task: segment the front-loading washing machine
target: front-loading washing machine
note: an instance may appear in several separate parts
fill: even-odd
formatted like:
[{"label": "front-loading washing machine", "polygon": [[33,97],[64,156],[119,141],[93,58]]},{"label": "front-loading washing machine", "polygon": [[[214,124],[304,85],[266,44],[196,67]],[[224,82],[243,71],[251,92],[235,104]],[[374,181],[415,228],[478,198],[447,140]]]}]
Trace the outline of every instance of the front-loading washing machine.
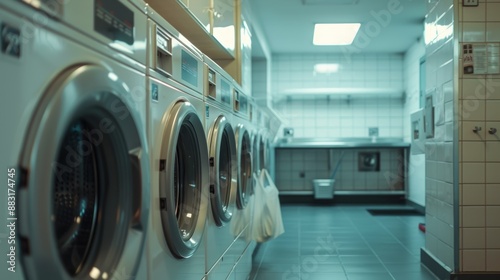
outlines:
[{"label": "front-loading washing machine", "polygon": [[233,81],[233,124],[235,132],[236,143],[237,151],[238,171],[237,181],[238,183],[236,200],[238,209],[244,209],[248,201],[251,191],[252,169],[253,165],[252,158],[252,154],[251,131],[249,125],[249,114],[250,110],[248,97],[243,92],[237,82]]},{"label": "front-loading washing machine", "polygon": [[147,103],[148,119],[147,123],[148,139],[151,149],[150,157],[151,175],[151,212],[148,233],[148,262],[149,279],[172,279],[199,280],[205,277],[205,247],[203,239],[209,202],[209,189],[210,185],[208,151],[204,127],[203,76],[203,63],[201,54],[186,41],[182,41],[179,33],[152,9],[148,9],[148,26],[149,30],[148,43],[149,56],[147,82]]},{"label": "front-loading washing machine", "polygon": [[219,66],[209,58],[205,56],[205,90],[206,122],[210,169],[210,188],[211,212],[207,217],[207,228],[205,236],[206,254],[206,271],[207,279],[226,279],[234,264],[226,260],[224,255],[235,239],[229,226],[235,210],[237,183],[237,175],[236,140],[232,125],[233,113],[232,83],[228,74]]},{"label": "front-loading washing machine", "polygon": [[235,271],[240,271],[239,275],[249,275],[251,268],[251,258],[247,258],[245,253],[252,242],[251,229],[252,231],[253,209],[255,201],[252,194],[253,178],[253,165],[250,116],[250,101],[248,96],[244,94],[240,86],[237,82],[233,81],[233,123],[235,126],[235,131],[238,165],[238,169],[237,208],[231,224],[232,233],[235,239],[231,246],[226,253],[224,258],[229,262],[234,263],[230,276],[234,276]]},{"label": "front-loading washing machine", "polygon": [[[98,32],[89,38],[93,28],[75,18],[63,16],[73,13],[73,2],[36,2],[36,9],[17,1],[5,1],[0,4],[0,21],[2,50],[0,54],[3,98],[0,108],[4,115],[0,121],[5,136],[1,141],[1,168],[9,172],[2,172],[2,180],[10,180],[8,199],[10,210],[5,218],[13,225],[8,229],[8,243],[1,242],[2,252],[12,253],[10,259],[14,271],[1,269],[0,279],[143,279],[147,277],[142,256],[145,241],[149,208],[148,150],[144,125],[144,80],[145,49],[136,48],[136,43],[145,41],[146,17],[127,1],[116,1],[114,8],[127,12],[127,19],[134,18],[127,28],[134,31],[132,37],[111,39]],[[100,36],[102,42],[121,44],[129,53],[117,51],[92,39]],[[82,4],[81,17],[95,18],[93,5]],[[52,11],[50,18],[45,15],[46,11]],[[2,203],[2,213],[7,209]]]},{"label": "front-loading washing machine", "polygon": [[259,175],[261,169],[260,162],[259,152],[260,148],[259,146],[261,143],[261,137],[262,137],[261,133],[262,131],[260,126],[260,118],[262,114],[262,112],[258,107],[256,103],[252,103],[253,112],[253,118],[251,122],[253,134],[252,132],[252,144],[253,166],[253,172],[258,175]]}]

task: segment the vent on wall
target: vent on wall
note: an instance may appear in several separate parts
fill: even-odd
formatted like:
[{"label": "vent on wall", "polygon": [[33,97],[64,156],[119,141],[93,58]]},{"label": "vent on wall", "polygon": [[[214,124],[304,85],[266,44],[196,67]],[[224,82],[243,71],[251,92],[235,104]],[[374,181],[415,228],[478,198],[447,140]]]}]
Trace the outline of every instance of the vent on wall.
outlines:
[{"label": "vent on wall", "polygon": [[358,0],[302,0],[303,5],[354,5],[358,3],[360,1]]}]

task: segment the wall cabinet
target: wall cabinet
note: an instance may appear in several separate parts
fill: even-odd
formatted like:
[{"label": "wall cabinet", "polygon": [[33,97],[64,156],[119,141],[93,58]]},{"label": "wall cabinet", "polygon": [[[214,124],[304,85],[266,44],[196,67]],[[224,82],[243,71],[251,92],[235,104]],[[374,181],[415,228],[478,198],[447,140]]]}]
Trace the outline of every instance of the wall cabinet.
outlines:
[{"label": "wall cabinet", "polygon": [[251,95],[251,35],[249,24],[242,16],[241,0],[149,0],[148,2],[151,7],[171,24],[185,37],[203,52],[223,68],[241,85],[246,94]]}]

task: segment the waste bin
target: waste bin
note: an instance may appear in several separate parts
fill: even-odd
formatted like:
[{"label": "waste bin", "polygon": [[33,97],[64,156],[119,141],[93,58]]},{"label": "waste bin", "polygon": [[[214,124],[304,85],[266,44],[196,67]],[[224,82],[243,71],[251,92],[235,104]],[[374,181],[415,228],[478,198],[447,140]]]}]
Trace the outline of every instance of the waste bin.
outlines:
[{"label": "waste bin", "polygon": [[317,199],[333,199],[334,195],[334,184],[335,180],[333,179],[315,179],[313,180],[314,192],[314,198]]}]

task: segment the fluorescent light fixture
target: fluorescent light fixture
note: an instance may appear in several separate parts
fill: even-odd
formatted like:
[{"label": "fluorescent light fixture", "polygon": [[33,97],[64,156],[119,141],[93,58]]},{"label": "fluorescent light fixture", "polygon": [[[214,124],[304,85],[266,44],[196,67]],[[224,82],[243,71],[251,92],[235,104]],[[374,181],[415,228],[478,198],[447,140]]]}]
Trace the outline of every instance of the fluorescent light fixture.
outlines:
[{"label": "fluorescent light fixture", "polygon": [[327,24],[315,24],[313,43],[315,45],[351,45],[360,27],[361,23],[336,23],[334,24],[331,23]]},{"label": "fluorescent light fixture", "polygon": [[339,66],[339,64],[333,63],[320,63],[314,65],[314,73],[323,74],[327,74],[334,73],[338,72]]}]

